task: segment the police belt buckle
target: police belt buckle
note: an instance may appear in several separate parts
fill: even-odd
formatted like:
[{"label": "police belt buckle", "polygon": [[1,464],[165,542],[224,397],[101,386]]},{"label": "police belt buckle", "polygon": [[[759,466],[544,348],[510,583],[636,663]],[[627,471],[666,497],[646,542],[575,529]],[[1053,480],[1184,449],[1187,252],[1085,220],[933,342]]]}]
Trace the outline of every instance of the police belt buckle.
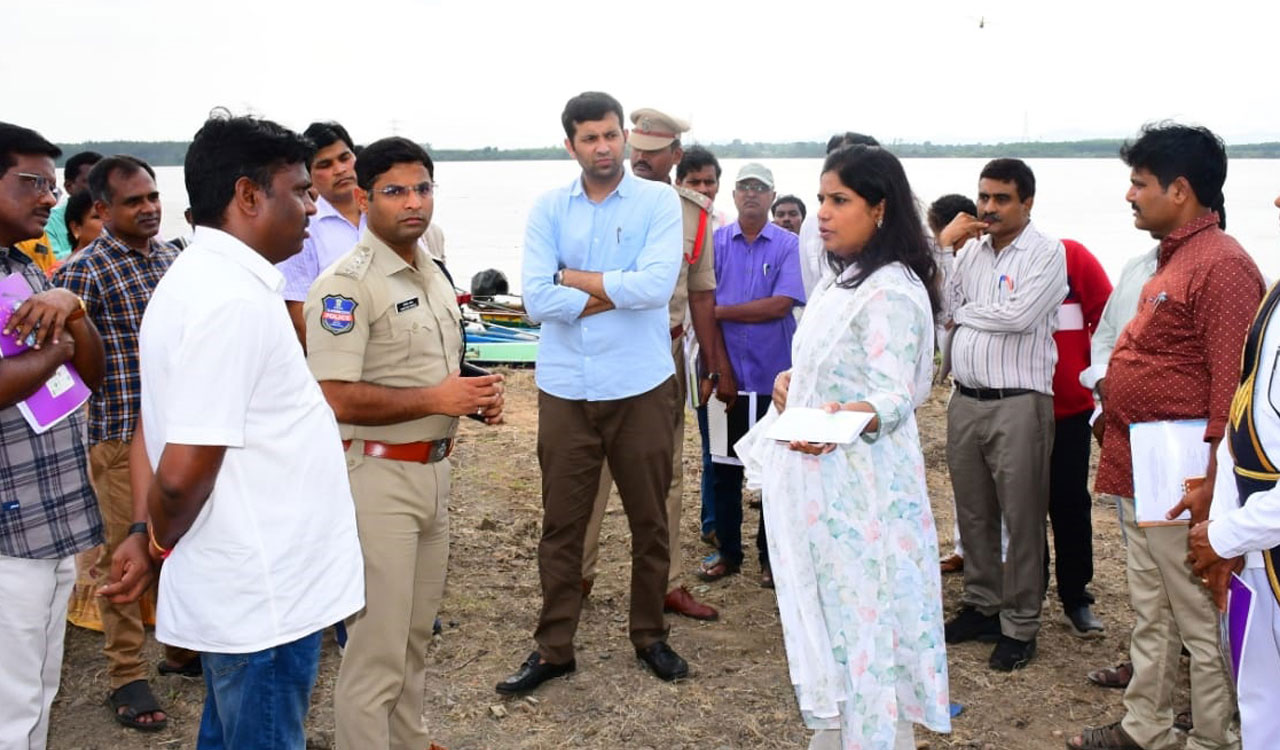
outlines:
[{"label": "police belt buckle", "polygon": [[432,442],[428,463],[432,463],[440,461],[450,455],[453,445],[453,438],[440,439]]}]

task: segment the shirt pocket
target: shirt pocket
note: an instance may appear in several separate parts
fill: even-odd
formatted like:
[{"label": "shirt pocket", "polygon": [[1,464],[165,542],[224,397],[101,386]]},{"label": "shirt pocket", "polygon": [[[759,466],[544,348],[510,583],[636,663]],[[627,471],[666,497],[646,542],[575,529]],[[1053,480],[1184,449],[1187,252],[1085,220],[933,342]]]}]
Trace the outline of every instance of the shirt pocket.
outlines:
[{"label": "shirt pocket", "polygon": [[425,302],[419,297],[417,306],[399,313],[393,306],[390,312],[391,328],[397,341],[404,349],[404,357],[417,359],[426,355],[434,343],[438,343],[439,339],[438,325]]},{"label": "shirt pocket", "polygon": [[1135,345],[1145,351],[1175,352],[1185,340],[1195,336],[1193,316],[1182,290],[1161,289],[1152,294],[1145,294],[1139,301],[1138,313],[1129,325],[1129,332]]}]

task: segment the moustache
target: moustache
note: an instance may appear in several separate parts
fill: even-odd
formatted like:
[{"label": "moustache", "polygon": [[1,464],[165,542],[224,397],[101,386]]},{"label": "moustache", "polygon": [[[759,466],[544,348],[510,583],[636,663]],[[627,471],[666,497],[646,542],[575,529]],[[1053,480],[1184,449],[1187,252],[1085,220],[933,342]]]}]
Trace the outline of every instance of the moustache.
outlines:
[{"label": "moustache", "polygon": [[1130,204],[1132,209],[1134,213],[1139,214],[1141,214],[1141,211],[1137,204],[1131,202]]},{"label": "moustache", "polygon": [[988,213],[990,214],[984,214],[981,218],[982,221],[986,223],[993,223],[999,221],[999,214]]}]

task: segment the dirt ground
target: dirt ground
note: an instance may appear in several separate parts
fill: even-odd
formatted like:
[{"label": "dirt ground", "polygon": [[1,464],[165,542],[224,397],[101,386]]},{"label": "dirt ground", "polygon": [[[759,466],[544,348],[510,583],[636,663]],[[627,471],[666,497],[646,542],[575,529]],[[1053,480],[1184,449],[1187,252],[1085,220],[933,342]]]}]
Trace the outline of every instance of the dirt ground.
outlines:
[{"label": "dirt ground", "polygon": [[[508,425],[488,429],[464,419],[451,501],[452,548],[448,589],[440,614],[445,627],[430,651],[425,715],[434,741],[449,750],[588,748],[677,749],[804,748],[807,741],[789,681],[774,593],[759,586],[752,544],[758,511],[747,510],[744,526],[748,559],[742,574],[708,586],[686,575],[694,595],[720,609],[721,620],[709,624],[672,615],[670,644],[690,662],[691,678],[675,685],[661,682],[639,666],[626,635],[629,570],[628,534],[620,503],[613,499],[604,525],[600,576],[580,622],[577,674],[545,684],[531,699],[501,700],[492,686],[518,666],[533,648],[531,636],[540,604],[535,552],[540,528],[540,480],[535,457],[536,401],[531,371],[508,373]],[[1037,657],[1026,670],[1004,675],[987,669],[988,644],[963,644],[949,649],[951,698],[965,707],[948,736],[917,732],[920,749],[1058,750],[1067,735],[1084,725],[1107,723],[1121,716],[1121,692],[1093,687],[1084,672],[1126,659],[1132,617],[1127,604],[1123,545],[1112,505],[1094,502],[1095,610],[1108,626],[1104,639],[1080,641],[1055,621],[1061,608],[1050,594]],[[151,682],[170,715],[169,728],[149,736],[117,726],[102,703],[108,687],[100,634],[69,626],[61,690],[54,707],[49,748],[88,749],[194,748],[203,697],[202,682],[171,676]],[[919,413],[933,506],[944,552],[950,551],[953,511],[945,461],[945,393],[939,388]],[[707,551],[697,535],[699,454],[696,426],[691,418],[686,428],[683,566],[688,572]],[[339,658],[332,638],[327,636],[308,725],[308,747],[332,748],[332,694]],[[957,608],[962,579],[955,575],[944,578],[944,603],[948,614]],[[146,652],[153,663],[161,654],[153,641]]]}]

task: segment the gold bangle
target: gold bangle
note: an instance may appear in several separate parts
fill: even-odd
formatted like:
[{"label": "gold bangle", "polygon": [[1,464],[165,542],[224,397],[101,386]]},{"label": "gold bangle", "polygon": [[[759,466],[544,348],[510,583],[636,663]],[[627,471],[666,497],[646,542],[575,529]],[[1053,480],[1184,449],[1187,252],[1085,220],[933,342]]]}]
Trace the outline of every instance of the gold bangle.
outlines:
[{"label": "gold bangle", "polygon": [[167,559],[171,552],[171,549],[167,549],[159,545],[154,535],[153,527],[148,524],[148,531],[149,541],[152,546],[158,553],[161,559]]}]

